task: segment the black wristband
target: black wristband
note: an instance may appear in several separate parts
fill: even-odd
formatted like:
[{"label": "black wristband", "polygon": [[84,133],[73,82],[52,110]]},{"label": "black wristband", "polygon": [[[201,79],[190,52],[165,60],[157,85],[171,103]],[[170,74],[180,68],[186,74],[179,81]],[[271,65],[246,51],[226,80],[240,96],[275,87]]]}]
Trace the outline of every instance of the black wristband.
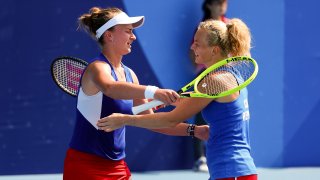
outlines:
[{"label": "black wristband", "polygon": [[194,137],[194,135],[195,125],[193,124],[189,124],[187,128],[187,132],[188,136]]}]

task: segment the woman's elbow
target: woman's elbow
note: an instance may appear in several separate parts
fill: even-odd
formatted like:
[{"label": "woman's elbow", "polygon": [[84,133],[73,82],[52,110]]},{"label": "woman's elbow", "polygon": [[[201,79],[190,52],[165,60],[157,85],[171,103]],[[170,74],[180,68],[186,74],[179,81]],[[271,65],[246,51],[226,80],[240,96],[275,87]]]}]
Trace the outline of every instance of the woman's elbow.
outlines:
[{"label": "woman's elbow", "polygon": [[186,120],[185,117],[178,115],[174,110],[169,112],[168,113],[166,117],[164,117],[162,118],[166,120],[169,127],[172,128],[176,127],[179,123],[184,122]]},{"label": "woman's elbow", "polygon": [[105,85],[102,85],[100,89],[104,95],[105,94],[107,96],[109,96],[111,92],[112,86],[108,84],[103,84]]},{"label": "woman's elbow", "polygon": [[105,85],[101,86],[101,92],[105,95],[109,97],[114,99],[118,99],[117,94],[117,92],[115,92],[114,87],[112,84],[103,84]]}]

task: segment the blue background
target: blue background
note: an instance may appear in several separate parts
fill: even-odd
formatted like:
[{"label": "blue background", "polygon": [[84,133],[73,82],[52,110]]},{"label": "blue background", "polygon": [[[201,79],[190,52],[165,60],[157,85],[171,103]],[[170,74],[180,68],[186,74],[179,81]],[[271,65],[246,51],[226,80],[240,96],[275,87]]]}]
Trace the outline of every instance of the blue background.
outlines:
[{"label": "blue background", "polygon": [[[141,84],[151,84],[173,89],[177,89],[193,78],[194,74],[192,65],[188,57],[188,52],[195,28],[202,17],[201,0],[165,0],[159,1],[133,0],[111,0],[107,1],[95,0],[65,1],[61,0],[49,1],[31,0],[27,1],[7,0],[0,0],[0,54],[1,59],[0,74],[2,78],[0,100],[0,174],[61,173],[66,150],[73,130],[76,100],[58,89],[51,78],[49,68],[53,59],[62,55],[74,56],[88,60],[100,53],[97,44],[85,33],[77,30],[77,18],[94,6],[106,7],[115,6],[125,10],[131,16],[143,15],[147,17],[144,26],[136,30],[137,40],[133,45],[133,52],[124,58],[124,63],[133,69],[138,76]],[[259,62],[260,71],[256,80],[249,86],[251,117],[251,139],[253,156],[258,167],[320,166],[320,135],[317,131],[320,124],[320,97],[317,92],[320,88],[319,72],[320,58],[318,11],[320,2],[313,0],[300,1],[294,0],[244,0],[240,1],[229,0],[228,18],[237,17],[243,19],[251,29],[253,40],[252,56]],[[159,134],[143,129],[129,127],[127,134],[127,162],[133,171],[180,169],[188,169],[192,167],[193,161],[192,141],[187,137],[172,137]]]}]

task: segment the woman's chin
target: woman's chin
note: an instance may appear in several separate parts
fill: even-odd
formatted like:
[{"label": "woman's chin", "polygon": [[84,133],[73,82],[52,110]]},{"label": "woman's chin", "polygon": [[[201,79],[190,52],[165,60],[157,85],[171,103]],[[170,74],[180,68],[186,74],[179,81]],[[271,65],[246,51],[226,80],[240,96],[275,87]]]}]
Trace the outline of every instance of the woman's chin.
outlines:
[{"label": "woman's chin", "polygon": [[130,53],[131,53],[131,49],[130,48],[128,49],[122,53],[122,55],[126,55]]},{"label": "woman's chin", "polygon": [[202,60],[196,59],[195,62],[197,64],[204,64],[200,61]]}]

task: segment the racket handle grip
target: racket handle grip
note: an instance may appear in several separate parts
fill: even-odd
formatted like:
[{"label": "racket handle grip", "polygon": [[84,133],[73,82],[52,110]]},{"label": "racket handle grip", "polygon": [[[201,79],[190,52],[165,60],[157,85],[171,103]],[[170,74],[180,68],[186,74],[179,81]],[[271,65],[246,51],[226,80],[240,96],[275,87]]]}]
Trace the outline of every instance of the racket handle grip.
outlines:
[{"label": "racket handle grip", "polygon": [[132,107],[132,111],[134,115],[135,115],[147,110],[158,106],[164,104],[162,101],[156,100],[151,101],[149,102],[138,106]]}]

